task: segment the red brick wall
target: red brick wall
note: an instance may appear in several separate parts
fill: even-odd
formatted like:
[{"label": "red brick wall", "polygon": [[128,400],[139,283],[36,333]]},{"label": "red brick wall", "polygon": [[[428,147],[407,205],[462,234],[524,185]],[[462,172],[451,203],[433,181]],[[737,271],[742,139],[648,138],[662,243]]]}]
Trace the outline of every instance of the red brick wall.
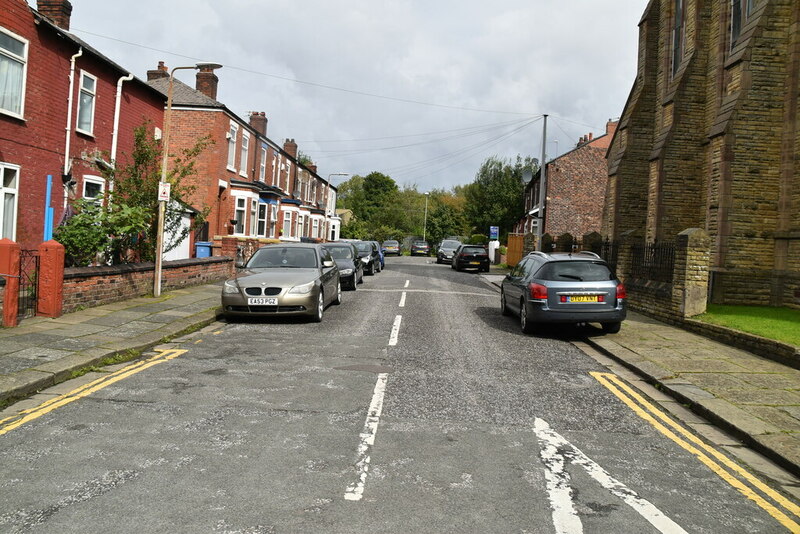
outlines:
[{"label": "red brick wall", "polygon": [[[64,269],[64,297],[63,312],[68,313],[82,307],[93,307],[117,301],[149,295],[153,293],[153,277],[154,267],[152,263]],[[233,272],[233,259],[228,257],[179,260],[162,263],[162,289],[167,290],[219,281],[230,277]]]},{"label": "red brick wall", "polygon": [[[34,23],[33,15],[26,2],[19,0],[0,0],[1,26],[29,41],[23,120],[0,113],[0,161],[20,166],[17,234],[15,240],[26,249],[34,248],[42,242],[47,174],[53,177],[51,200],[56,224],[62,215],[64,195],[61,178],[64,167],[65,134],[69,83],[70,57],[78,52],[78,46],[60,37],[47,25]],[[93,136],[75,133],[77,98],[73,97],[73,112],[70,156],[75,158],[73,173],[79,197],[82,192],[82,178],[84,174],[101,175],[93,166],[80,161],[81,155],[111,151],[116,82],[123,74],[85,50],[76,63],[73,95],[78,95],[81,69],[97,77],[97,89],[95,101],[95,122]],[[124,83],[117,159],[124,153],[131,153],[134,128],[148,118],[161,128],[164,99],[137,81]]]}]

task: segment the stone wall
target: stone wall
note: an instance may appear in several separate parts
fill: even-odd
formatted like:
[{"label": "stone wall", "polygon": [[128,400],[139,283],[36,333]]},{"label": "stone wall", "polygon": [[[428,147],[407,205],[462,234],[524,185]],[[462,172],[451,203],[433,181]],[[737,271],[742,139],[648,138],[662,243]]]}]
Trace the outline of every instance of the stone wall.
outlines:
[{"label": "stone wall", "polygon": [[[153,294],[154,263],[145,263],[64,269],[64,293],[63,312],[68,313],[82,307],[92,307],[127,299]],[[169,261],[162,264],[162,290],[169,290],[189,286],[215,282],[229,278],[233,272],[233,259],[229,257],[213,257],[207,258]]]}]

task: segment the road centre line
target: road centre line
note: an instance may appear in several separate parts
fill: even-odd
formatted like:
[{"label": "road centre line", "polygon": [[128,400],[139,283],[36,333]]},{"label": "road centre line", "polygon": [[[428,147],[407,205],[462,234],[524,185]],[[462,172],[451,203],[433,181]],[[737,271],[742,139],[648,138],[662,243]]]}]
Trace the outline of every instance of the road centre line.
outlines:
[{"label": "road centre line", "polygon": [[569,485],[569,474],[563,469],[567,459],[570,463],[583,467],[587,474],[604,488],[627,504],[660,532],[667,534],[687,534],[685,530],[673,521],[651,503],[613,477],[609,473],[561,435],[552,430],[548,423],[537,417],[534,424],[534,430],[540,443],[540,456],[547,470],[546,477],[554,524],[557,534],[578,534],[583,532],[583,527],[572,500],[572,491]]},{"label": "road centre line", "polygon": [[0,436],[24,424],[40,417],[56,409],[75,401],[88,396],[110,385],[151,367],[175,358],[187,352],[185,349],[158,350],[159,354],[148,359],[140,361],[102,377],[62,395],[49,400],[32,409],[24,410],[14,416],[0,420]]},{"label": "road centre line", "polygon": [[389,342],[389,346],[393,346],[397,345],[400,327],[402,319],[402,315],[397,315],[393,324]]},{"label": "road centre line", "polygon": [[406,280],[404,286],[404,288],[408,288],[410,283],[410,280]]},{"label": "road centre line", "polygon": [[444,290],[416,289],[410,289],[406,290],[400,289],[389,289],[359,288],[358,292],[384,292],[389,293],[406,291],[410,293],[424,293],[439,294],[458,295],[477,296],[497,298],[498,293],[486,293],[464,292]]},{"label": "road centre line", "polygon": [[404,307],[405,305],[406,297],[407,293],[404,291],[403,290],[401,297],[401,299],[399,303],[399,307]]},{"label": "road centre line", "polygon": [[[648,422],[660,432],[697,458],[711,470],[768,513],[791,532],[800,532],[800,525],[785,514],[724,468],[720,463],[738,475],[793,515],[800,517],[800,507],[770,488],[750,473],[717,450],[707,444],[654,406],[612,373],[589,373],[640,417]],[[656,417],[685,438],[685,440],[656,419]],[[721,463],[715,462],[709,455],[717,459]]]},{"label": "road centre line", "polygon": [[382,372],[378,377],[374,390],[364,427],[360,435],[360,440],[357,453],[357,481],[347,487],[344,497],[346,500],[357,501],[362,500],[367,474],[369,469],[371,448],[374,444],[380,419],[388,374]]}]

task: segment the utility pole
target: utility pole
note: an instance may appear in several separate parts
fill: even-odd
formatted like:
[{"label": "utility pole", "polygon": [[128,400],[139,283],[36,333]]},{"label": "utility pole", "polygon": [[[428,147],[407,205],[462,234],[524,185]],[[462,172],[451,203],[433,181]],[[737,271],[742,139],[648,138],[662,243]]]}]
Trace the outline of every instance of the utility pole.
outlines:
[{"label": "utility pole", "polygon": [[542,153],[540,171],[539,202],[537,217],[538,217],[537,230],[537,250],[543,251],[542,242],[543,229],[545,220],[546,190],[546,142],[547,122],[548,114],[543,114]]}]

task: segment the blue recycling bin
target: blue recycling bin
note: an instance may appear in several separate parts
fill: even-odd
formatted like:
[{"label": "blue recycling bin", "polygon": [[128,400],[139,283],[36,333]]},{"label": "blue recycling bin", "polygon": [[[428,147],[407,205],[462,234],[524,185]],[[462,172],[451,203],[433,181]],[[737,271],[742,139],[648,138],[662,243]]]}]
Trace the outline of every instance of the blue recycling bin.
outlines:
[{"label": "blue recycling bin", "polygon": [[204,258],[211,257],[212,242],[196,242],[195,244],[196,254],[196,258]]}]

